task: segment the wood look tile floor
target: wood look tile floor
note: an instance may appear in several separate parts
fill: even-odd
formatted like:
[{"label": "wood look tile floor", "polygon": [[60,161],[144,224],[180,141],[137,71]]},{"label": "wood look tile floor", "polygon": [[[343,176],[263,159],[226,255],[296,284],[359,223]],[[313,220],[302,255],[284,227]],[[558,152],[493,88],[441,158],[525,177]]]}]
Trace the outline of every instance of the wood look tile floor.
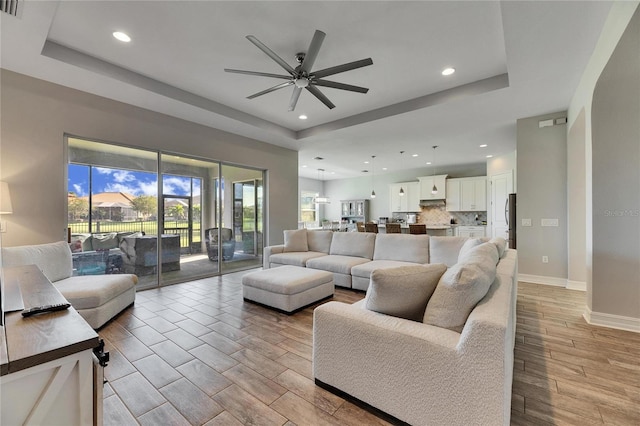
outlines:
[{"label": "wood look tile floor", "polygon": [[[384,420],[316,386],[312,374],[312,307],[290,316],[241,300],[241,278],[246,271],[139,292],[135,304],[99,331],[111,355],[111,361],[105,370],[104,425],[325,425],[386,425]],[[587,325],[582,318],[586,293],[520,282],[519,286],[511,424],[516,425],[576,425],[591,424],[640,425],[640,334]],[[337,288],[334,300],[352,303],[364,297],[364,293]]]}]

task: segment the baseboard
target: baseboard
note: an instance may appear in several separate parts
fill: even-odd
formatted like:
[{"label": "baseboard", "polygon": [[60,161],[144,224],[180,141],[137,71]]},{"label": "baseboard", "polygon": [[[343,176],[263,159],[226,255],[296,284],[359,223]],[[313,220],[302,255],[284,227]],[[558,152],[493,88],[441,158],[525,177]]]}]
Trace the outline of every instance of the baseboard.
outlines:
[{"label": "baseboard", "polygon": [[530,283],[547,285],[561,287],[572,290],[586,291],[587,289],[586,282],[569,280],[564,278],[545,276],[526,274],[518,274],[518,281]]},{"label": "baseboard", "polygon": [[589,324],[599,326],[640,333],[640,318],[628,317],[598,312],[594,312],[587,306],[583,315],[584,318]]},{"label": "baseboard", "polygon": [[518,281],[537,284],[542,284],[546,285],[562,287],[566,287],[567,283],[567,280],[563,278],[544,276],[525,274],[518,274]]},{"label": "baseboard", "polygon": [[566,287],[567,289],[583,291],[587,291],[587,284],[585,281],[581,281],[567,280]]}]

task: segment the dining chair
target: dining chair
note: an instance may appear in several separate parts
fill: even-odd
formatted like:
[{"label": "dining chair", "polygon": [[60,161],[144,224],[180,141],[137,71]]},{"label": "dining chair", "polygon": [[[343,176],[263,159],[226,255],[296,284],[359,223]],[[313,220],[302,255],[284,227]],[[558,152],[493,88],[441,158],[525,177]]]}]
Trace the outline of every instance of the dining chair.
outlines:
[{"label": "dining chair", "polygon": [[366,232],[378,233],[378,225],[375,223],[366,223],[364,225],[365,229],[365,233]]},{"label": "dining chair", "polygon": [[364,223],[365,222],[356,222],[357,233],[358,232],[365,232]]},{"label": "dining chair", "polygon": [[409,224],[409,233],[412,234],[427,234],[426,228],[426,224]]},{"label": "dining chair", "polygon": [[387,223],[386,226],[386,232],[387,234],[394,233],[401,233],[401,225],[398,223]]}]

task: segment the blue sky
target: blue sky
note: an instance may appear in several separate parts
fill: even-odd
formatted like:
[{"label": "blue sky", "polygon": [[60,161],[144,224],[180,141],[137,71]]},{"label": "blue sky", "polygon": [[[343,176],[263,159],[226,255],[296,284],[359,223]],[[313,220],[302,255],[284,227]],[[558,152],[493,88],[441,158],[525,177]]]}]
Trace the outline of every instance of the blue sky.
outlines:
[{"label": "blue sky", "polygon": [[[148,173],[100,167],[93,167],[93,184],[92,189],[93,193],[112,192],[122,192],[136,196],[143,195],[150,195],[157,196],[157,177],[155,173]],[[164,175],[163,184],[163,191],[165,195],[200,195],[200,179],[193,180],[193,194],[190,194],[190,179],[185,177]],[[70,164],[68,168],[68,190],[74,192],[79,196],[87,196],[89,191],[89,166]]]}]

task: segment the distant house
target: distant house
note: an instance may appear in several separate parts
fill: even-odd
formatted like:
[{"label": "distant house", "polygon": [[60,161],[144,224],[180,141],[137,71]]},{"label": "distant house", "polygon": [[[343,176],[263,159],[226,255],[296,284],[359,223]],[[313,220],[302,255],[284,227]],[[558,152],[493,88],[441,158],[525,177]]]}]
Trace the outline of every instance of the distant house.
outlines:
[{"label": "distant house", "polygon": [[92,205],[93,215],[103,220],[122,221],[132,221],[138,219],[138,214],[132,207],[132,201],[135,197],[134,195],[120,192],[103,192],[103,193],[92,194]]}]

